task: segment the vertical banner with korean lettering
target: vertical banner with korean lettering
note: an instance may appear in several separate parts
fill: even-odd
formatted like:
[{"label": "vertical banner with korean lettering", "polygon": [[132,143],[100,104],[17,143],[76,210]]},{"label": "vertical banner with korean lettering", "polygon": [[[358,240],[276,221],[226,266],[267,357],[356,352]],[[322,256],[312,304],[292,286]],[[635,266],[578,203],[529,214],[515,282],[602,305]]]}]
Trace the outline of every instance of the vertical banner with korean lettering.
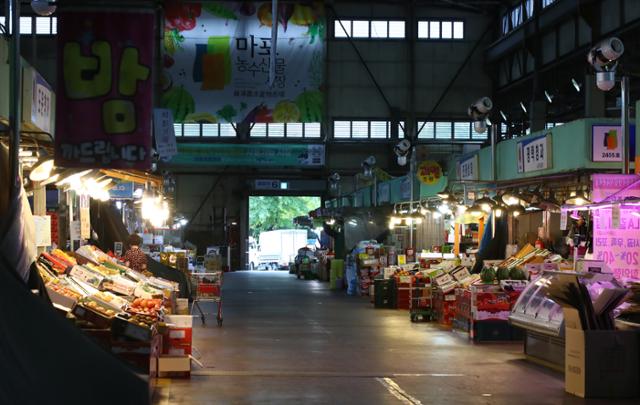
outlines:
[{"label": "vertical banner with korean lettering", "polygon": [[[593,250],[594,258],[605,262],[612,270],[615,276],[622,279],[629,279],[640,280],[640,206],[624,202],[614,209],[619,210],[617,221],[614,220],[613,208],[601,208],[593,211]],[[611,200],[621,200],[631,197],[640,198],[640,177],[634,175],[612,174],[593,174],[592,179],[593,183],[592,198],[593,202],[600,202],[616,194]]]},{"label": "vertical banner with korean lettering", "polygon": [[150,168],[151,142],[152,100],[153,83],[151,71],[154,58],[155,17],[153,11],[86,11],[61,9],[58,14],[58,66],[56,122],[56,164],[67,167],[101,167],[131,169],[145,169]]},{"label": "vertical banner with korean lettering", "polygon": [[165,2],[164,61],[162,106],[172,110],[175,122],[320,122],[323,114],[323,96],[322,92],[325,42],[325,16],[323,2],[278,2],[278,29],[275,64],[275,79],[273,85],[269,84],[270,59],[272,48],[271,37],[272,15],[270,2],[189,2],[172,0]]}]

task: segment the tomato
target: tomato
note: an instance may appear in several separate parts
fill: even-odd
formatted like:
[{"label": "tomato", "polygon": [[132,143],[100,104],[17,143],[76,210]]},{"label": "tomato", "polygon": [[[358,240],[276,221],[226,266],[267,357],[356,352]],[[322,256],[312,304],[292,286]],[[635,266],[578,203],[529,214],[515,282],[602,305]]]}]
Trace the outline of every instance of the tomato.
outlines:
[{"label": "tomato", "polygon": [[196,25],[196,17],[200,17],[202,6],[200,3],[188,3],[177,0],[173,0],[171,1],[167,1],[165,5],[165,26],[167,30],[176,29],[179,31],[185,31],[192,30]]}]

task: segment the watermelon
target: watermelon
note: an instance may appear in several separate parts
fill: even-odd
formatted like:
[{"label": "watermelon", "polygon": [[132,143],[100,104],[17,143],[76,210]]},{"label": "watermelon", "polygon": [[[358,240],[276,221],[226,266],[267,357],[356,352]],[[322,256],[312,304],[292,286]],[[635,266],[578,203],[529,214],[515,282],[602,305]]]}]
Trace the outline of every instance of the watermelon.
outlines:
[{"label": "watermelon", "polygon": [[491,267],[487,267],[482,270],[480,274],[481,280],[485,283],[493,283],[496,279],[496,271]]},{"label": "watermelon", "polygon": [[504,267],[499,267],[497,273],[497,279],[500,280],[506,280],[510,278],[510,271],[509,269]]},{"label": "watermelon", "polygon": [[515,267],[510,270],[509,275],[510,279],[515,280],[527,280],[527,275],[522,269],[516,268]]}]

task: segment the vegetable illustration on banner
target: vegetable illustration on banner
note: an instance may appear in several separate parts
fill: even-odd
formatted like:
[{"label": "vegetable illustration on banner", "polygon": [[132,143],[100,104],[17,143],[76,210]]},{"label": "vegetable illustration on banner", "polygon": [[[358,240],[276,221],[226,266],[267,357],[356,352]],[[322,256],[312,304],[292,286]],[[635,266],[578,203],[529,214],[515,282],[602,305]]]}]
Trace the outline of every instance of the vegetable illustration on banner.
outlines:
[{"label": "vegetable illustration on banner", "polygon": [[66,167],[102,167],[146,169],[150,168],[152,92],[151,68],[154,59],[153,52],[155,19],[153,11],[143,12],[60,10],[58,14],[58,82],[56,117],[56,163]]},{"label": "vegetable illustration on banner", "polygon": [[228,122],[260,123],[279,122],[320,122],[323,115],[323,95],[321,91],[323,83],[325,24],[324,6],[322,2],[278,3],[278,35],[275,59],[275,76],[273,85],[269,84],[270,59],[273,47],[271,35],[272,18],[270,2],[186,2],[173,0],[165,3],[165,12],[163,92],[161,101],[164,107],[171,109],[176,122],[198,122],[205,123]]}]

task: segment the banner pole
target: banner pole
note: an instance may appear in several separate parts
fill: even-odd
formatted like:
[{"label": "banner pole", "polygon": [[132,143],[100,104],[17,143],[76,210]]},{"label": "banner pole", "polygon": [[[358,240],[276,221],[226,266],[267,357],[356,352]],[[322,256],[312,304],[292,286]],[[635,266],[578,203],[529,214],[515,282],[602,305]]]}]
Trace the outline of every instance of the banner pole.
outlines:
[{"label": "banner pole", "polygon": [[273,87],[275,79],[275,73],[276,58],[277,48],[278,26],[278,0],[272,0],[272,18],[271,41],[270,66],[269,69],[269,87]]}]

